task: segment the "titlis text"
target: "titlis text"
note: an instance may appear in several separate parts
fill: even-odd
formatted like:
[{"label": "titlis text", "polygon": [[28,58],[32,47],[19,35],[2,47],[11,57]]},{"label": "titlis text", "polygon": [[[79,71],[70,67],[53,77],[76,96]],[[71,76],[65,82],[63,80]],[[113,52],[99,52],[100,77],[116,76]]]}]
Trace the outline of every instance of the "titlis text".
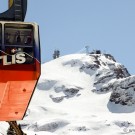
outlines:
[{"label": "titlis text", "polygon": [[7,65],[18,64],[22,64],[26,62],[25,54],[23,53],[16,53],[18,54],[10,55],[6,55],[0,56],[0,61],[3,61],[3,65],[6,66]]}]

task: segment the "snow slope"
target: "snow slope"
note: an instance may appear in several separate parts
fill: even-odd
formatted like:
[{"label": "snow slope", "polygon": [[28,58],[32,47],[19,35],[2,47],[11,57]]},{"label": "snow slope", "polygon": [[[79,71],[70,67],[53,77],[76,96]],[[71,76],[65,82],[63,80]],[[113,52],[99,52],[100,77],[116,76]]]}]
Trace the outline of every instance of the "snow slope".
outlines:
[{"label": "snow slope", "polygon": [[[19,121],[24,131],[29,135],[91,135],[116,135],[127,134],[132,135],[135,131],[135,90],[135,76],[131,76],[128,72],[126,68],[115,60],[111,55],[107,54],[75,54],[71,55],[68,55],[55,60],[49,62],[42,65],[42,74],[25,117],[23,121]],[[5,135],[7,127],[6,123],[1,123],[0,128]]]}]

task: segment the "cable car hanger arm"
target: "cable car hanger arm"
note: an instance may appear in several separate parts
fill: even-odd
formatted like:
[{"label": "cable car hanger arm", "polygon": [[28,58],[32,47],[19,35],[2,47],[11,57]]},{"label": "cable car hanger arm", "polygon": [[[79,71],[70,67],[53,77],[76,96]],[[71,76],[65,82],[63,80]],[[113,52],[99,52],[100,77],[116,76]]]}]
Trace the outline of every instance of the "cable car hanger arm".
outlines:
[{"label": "cable car hanger arm", "polygon": [[0,21],[24,21],[27,9],[27,0],[9,0],[9,9],[6,11],[2,13],[0,13]]}]

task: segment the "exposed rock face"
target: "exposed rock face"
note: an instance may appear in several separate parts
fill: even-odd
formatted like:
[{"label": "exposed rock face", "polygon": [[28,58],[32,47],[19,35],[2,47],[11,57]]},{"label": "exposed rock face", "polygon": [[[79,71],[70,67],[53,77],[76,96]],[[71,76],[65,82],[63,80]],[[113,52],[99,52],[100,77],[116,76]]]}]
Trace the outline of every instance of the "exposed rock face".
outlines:
[{"label": "exposed rock face", "polygon": [[112,85],[108,84],[110,86],[103,86],[112,80],[114,79],[118,80],[117,79],[129,77],[130,75],[126,68],[122,65],[121,64],[116,62],[116,61],[112,55],[108,54],[92,55],[93,54],[89,55],[94,58],[94,63],[96,63],[96,66],[94,66],[99,68],[93,68],[96,69],[95,72],[95,81],[94,83],[95,89],[93,89],[93,92],[100,93],[104,93],[105,91],[105,93],[110,91],[110,87],[112,87]]},{"label": "exposed rock face", "polygon": [[[78,58],[68,59],[61,63],[63,67],[69,66],[74,69],[84,73],[88,75],[89,76],[94,78],[93,87],[92,91],[98,94],[102,94],[107,93],[111,91],[111,96],[108,102],[112,102],[116,104],[126,105],[130,106],[134,104],[135,104],[135,98],[134,94],[135,90],[135,76],[131,76],[126,68],[121,64],[116,62],[115,58],[110,54],[92,53],[87,55],[83,57]],[[68,87],[64,84],[63,84],[58,87],[58,85],[54,86],[59,82],[55,80],[45,80],[45,82],[41,82],[38,84],[38,88],[43,90],[52,89],[52,87],[57,94],[50,94],[50,98],[51,98],[53,102],[57,103],[61,102],[65,99],[72,98],[79,95],[80,90],[84,89],[77,86],[72,86]],[[58,93],[63,93],[61,94],[58,97]],[[41,87],[45,86],[44,87],[44,88]]]},{"label": "exposed rock face", "polygon": [[112,87],[113,89],[110,99],[110,101],[115,103],[116,104],[126,105],[130,106],[134,104],[135,104],[135,76],[131,76],[123,79],[119,80],[118,80],[114,82]]},{"label": "exposed rock face", "polygon": [[53,102],[58,103],[62,102],[64,99],[64,98],[68,99],[69,98],[73,98],[74,96],[78,96],[79,91],[83,88],[78,87],[74,87],[72,86],[69,88],[63,85],[60,87],[55,87],[54,89],[56,93],[58,93],[62,92],[64,94],[62,95],[58,96],[52,95],[50,95],[50,99],[51,98]]},{"label": "exposed rock face", "polygon": [[[134,103],[135,105],[135,76],[131,76],[126,68],[122,65],[116,62],[116,61],[113,56],[109,55],[111,54],[107,54],[93,55],[89,55],[95,59],[94,61],[95,65],[93,67],[89,66],[93,70],[94,68],[95,72],[95,81],[94,83],[95,89],[91,90],[94,92],[99,93],[97,94],[105,93],[111,91],[112,91],[111,97],[110,98],[110,102],[115,102],[113,103],[118,104],[132,106]],[[106,60],[103,59],[106,58]]]},{"label": "exposed rock face", "polygon": [[[79,61],[73,60],[72,63],[68,62],[67,64],[71,65],[72,67],[77,66],[79,67],[80,72],[85,72],[85,73],[90,75],[90,76],[94,75],[95,76],[95,80],[93,86],[96,88],[92,90],[92,91],[99,94],[104,93],[108,93],[106,92],[112,91],[111,97],[110,98],[110,102],[114,102],[116,104],[126,105],[130,106],[134,104],[135,104],[135,95],[134,97],[135,89],[135,76],[131,76],[128,71],[124,66],[119,63],[117,63],[113,56],[109,54],[90,54],[89,57],[90,60],[88,61],[82,62],[84,61]],[[71,90],[70,93],[72,93]]]}]

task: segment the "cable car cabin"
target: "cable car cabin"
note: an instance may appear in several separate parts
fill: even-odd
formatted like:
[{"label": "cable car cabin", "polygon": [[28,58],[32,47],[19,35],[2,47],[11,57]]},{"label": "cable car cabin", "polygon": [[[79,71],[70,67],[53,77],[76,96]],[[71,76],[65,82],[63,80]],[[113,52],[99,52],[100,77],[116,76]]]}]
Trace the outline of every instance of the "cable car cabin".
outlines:
[{"label": "cable car cabin", "polygon": [[37,82],[39,78],[40,74],[40,47],[39,40],[38,25],[34,23],[14,22],[0,22],[0,121],[4,121],[21,120],[24,116],[31,98]]}]

